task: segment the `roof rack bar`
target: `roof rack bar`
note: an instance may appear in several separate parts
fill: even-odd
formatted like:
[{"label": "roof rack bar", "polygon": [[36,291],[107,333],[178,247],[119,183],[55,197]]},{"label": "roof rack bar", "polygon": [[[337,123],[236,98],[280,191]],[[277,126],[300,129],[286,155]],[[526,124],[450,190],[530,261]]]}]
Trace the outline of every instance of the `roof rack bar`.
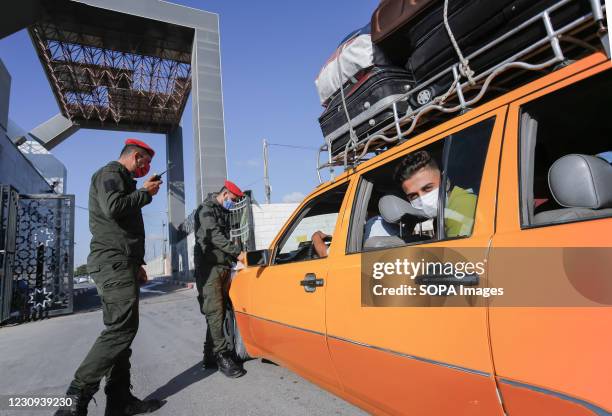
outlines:
[{"label": "roof rack bar", "polygon": [[[321,176],[320,171],[323,165],[322,166],[320,162],[321,154],[324,151],[326,151],[326,146],[328,145],[322,145],[321,147],[320,145],[317,155],[317,175],[319,183],[320,184],[323,182]],[[328,154],[331,155],[331,153],[329,150]]]},{"label": "roof rack bar", "polygon": [[397,102],[393,102],[392,106],[394,119],[394,123],[397,135],[400,140],[402,136],[401,127],[399,123],[399,119],[397,107]]},{"label": "roof rack bar", "polygon": [[[511,67],[519,68],[527,70],[539,70],[559,62],[558,58],[555,57],[541,64],[534,65],[523,62],[510,62],[499,68],[490,75],[485,82],[479,94],[474,98],[466,103],[467,106],[478,102],[486,92],[492,80],[498,75]],[[434,110],[438,110],[445,113],[449,113],[456,112],[461,110],[461,104],[454,107],[448,108],[437,105],[424,106],[416,115],[409,130],[403,133],[405,135],[410,134],[416,125],[420,117],[426,113]],[[361,141],[364,144],[362,153],[357,158],[357,160],[363,158],[369,149],[369,144],[376,140],[382,140],[388,143],[396,142],[399,139],[395,136],[391,138],[378,134],[377,135],[371,136]],[[345,154],[350,150],[357,150],[347,148]]]},{"label": "roof rack bar", "polygon": [[549,13],[547,11],[543,13],[543,18],[546,30],[551,42],[551,46],[556,57],[564,61],[564,55],[561,48],[559,39],[553,27],[550,17]]},{"label": "roof rack bar", "polygon": [[[459,82],[457,85],[456,91],[458,99],[459,99],[462,110],[465,110],[466,106],[464,95],[463,96],[462,84]],[[452,67],[452,69],[453,75],[455,80],[459,80],[459,72],[457,68],[457,65],[456,65]]]},{"label": "roof rack bar", "polygon": [[590,0],[594,20],[599,23],[604,21],[604,17],[603,10],[601,3],[597,0]]}]

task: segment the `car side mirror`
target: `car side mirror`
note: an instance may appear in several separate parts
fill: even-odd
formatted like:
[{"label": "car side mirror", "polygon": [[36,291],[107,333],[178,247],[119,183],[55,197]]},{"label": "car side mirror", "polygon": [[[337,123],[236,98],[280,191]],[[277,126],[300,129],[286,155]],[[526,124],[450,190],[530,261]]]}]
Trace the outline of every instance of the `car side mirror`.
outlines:
[{"label": "car side mirror", "polygon": [[270,253],[268,249],[259,250],[247,252],[246,257],[247,267],[266,266],[269,264],[270,257]]}]

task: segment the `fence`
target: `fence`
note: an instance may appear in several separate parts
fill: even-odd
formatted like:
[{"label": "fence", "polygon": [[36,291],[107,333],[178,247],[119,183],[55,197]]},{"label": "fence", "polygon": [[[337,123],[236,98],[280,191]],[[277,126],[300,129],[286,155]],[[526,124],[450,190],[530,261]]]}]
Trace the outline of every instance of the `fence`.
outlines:
[{"label": "fence", "polygon": [[22,290],[27,291],[28,296],[24,319],[29,320],[73,312],[73,263],[74,241],[74,195],[41,194],[40,195],[20,195],[17,226],[16,247],[16,255],[13,276]]},{"label": "fence", "polygon": [[0,185],[0,323],[6,321],[10,316],[13,297],[13,268],[15,256],[16,230],[18,203],[18,195],[16,191],[13,187],[6,185]]}]

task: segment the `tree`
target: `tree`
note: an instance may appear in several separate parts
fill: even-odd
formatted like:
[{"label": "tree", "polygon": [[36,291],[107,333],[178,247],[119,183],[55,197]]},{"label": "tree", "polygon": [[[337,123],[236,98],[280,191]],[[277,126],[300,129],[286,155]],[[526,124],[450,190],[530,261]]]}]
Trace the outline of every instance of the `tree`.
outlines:
[{"label": "tree", "polygon": [[74,270],[74,276],[79,276],[88,274],[87,273],[87,265],[85,264],[83,264],[79,266]]}]

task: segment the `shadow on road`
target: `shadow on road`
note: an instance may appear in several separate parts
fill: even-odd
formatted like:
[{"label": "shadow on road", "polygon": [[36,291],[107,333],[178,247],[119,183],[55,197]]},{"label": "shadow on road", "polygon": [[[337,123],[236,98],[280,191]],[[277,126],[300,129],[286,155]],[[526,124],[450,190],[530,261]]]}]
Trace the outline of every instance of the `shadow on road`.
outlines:
[{"label": "shadow on road", "polygon": [[156,399],[163,400],[177,393],[195,383],[206,378],[218,370],[204,370],[202,367],[201,360],[191,367],[187,369],[170,380],[167,383],[148,395],[145,399]]}]

